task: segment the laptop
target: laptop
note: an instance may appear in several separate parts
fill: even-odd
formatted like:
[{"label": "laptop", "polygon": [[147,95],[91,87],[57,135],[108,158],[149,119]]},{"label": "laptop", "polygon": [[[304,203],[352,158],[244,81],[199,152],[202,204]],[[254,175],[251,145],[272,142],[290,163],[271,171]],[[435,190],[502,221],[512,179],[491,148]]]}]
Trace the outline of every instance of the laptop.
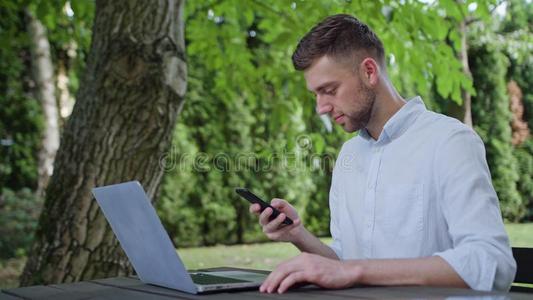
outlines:
[{"label": "laptop", "polygon": [[178,290],[189,293],[195,294],[207,292],[221,291],[259,287],[266,278],[269,272],[257,270],[243,270],[235,269],[224,271],[188,272],[185,267],[140,183],[136,181],[94,188],[92,192],[117,238],[135,270],[140,280],[145,283]]}]

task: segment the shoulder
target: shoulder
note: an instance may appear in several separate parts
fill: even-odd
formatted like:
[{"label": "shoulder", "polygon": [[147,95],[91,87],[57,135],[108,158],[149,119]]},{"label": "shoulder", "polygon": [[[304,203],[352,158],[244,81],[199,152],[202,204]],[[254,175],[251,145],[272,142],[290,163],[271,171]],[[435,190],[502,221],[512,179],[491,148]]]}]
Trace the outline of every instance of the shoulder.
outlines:
[{"label": "shoulder", "polygon": [[424,111],[419,118],[418,126],[421,126],[433,130],[437,130],[443,133],[452,133],[458,130],[471,130],[471,128],[463,123],[457,119],[446,115],[431,111]]},{"label": "shoulder", "polygon": [[431,137],[432,163],[435,171],[456,172],[460,169],[479,170],[484,170],[487,168],[486,164],[486,153],[484,143],[474,129],[466,125],[457,119],[433,112],[427,112],[424,115],[420,126],[425,128],[431,132],[427,134]]},{"label": "shoulder", "polygon": [[481,142],[481,140],[474,130],[457,119],[438,113],[430,111],[426,111],[420,116],[416,125],[417,131],[424,132],[431,136],[432,143],[438,148],[457,140],[470,143],[473,142]]}]

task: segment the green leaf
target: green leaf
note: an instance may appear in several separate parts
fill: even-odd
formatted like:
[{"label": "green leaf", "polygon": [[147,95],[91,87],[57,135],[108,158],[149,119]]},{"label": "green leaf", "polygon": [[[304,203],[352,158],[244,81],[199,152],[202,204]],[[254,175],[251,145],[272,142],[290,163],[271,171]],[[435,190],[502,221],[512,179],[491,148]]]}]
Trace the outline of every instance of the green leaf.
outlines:
[{"label": "green leaf", "polygon": [[94,2],[89,0],[74,0],[69,2],[76,18],[85,18],[88,14],[94,10]]},{"label": "green leaf", "polygon": [[311,136],[314,148],[316,153],[319,154],[323,154],[326,144],[324,139],[322,135],[318,134],[312,134]]},{"label": "green leaf", "polygon": [[250,26],[251,26],[254,20],[254,14],[253,10],[245,10],[243,14],[245,21],[246,21],[245,26],[249,27]]},{"label": "green leaf", "polygon": [[437,78],[437,90],[440,95],[445,98],[449,95],[452,91],[453,82],[449,76],[440,76],[438,77]]}]

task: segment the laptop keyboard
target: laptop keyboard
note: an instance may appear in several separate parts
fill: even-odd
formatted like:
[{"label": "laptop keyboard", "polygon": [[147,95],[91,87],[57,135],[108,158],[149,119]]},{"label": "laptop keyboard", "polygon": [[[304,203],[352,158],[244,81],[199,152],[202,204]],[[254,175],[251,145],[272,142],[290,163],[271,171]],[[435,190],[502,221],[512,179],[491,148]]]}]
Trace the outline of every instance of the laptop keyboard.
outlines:
[{"label": "laptop keyboard", "polygon": [[225,277],[223,277],[211,275],[204,273],[190,273],[190,275],[194,283],[203,285],[216,284],[238,283],[247,282],[249,281],[243,280],[242,280]]}]

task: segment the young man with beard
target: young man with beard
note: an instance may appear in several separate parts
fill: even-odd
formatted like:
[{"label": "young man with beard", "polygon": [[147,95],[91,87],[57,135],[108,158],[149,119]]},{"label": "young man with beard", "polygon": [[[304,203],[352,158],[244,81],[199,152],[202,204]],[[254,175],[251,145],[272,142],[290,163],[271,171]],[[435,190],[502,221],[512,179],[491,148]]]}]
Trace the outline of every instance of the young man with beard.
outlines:
[{"label": "young man with beard", "polygon": [[[327,288],[342,288],[359,284],[382,285],[427,285],[471,288],[481,290],[507,290],[514,278],[516,267],[501,217],[497,196],[492,185],[483,143],[474,131],[457,120],[427,110],[421,98],[416,97],[406,102],[398,93],[387,76],[383,45],[369,27],[350,15],[336,15],[327,18],[312,29],[299,43],[293,55],[295,69],[303,71],[307,86],[316,96],[318,114],[327,114],[348,132],[360,131],[358,135],[345,143],[340,151],[333,173],[329,202],[331,214],[330,227],[333,241],[330,247],[324,244],[304,228],[294,208],[283,199],[273,199],[271,204],[283,213],[269,223],[270,208],[260,213],[258,204],[250,205],[250,211],[257,215],[265,233],[271,240],[292,242],[303,253],[278,265],[259,289],[263,292],[283,292],[296,283],[307,282]],[[280,225],[286,216],[296,221],[290,226]]]}]

